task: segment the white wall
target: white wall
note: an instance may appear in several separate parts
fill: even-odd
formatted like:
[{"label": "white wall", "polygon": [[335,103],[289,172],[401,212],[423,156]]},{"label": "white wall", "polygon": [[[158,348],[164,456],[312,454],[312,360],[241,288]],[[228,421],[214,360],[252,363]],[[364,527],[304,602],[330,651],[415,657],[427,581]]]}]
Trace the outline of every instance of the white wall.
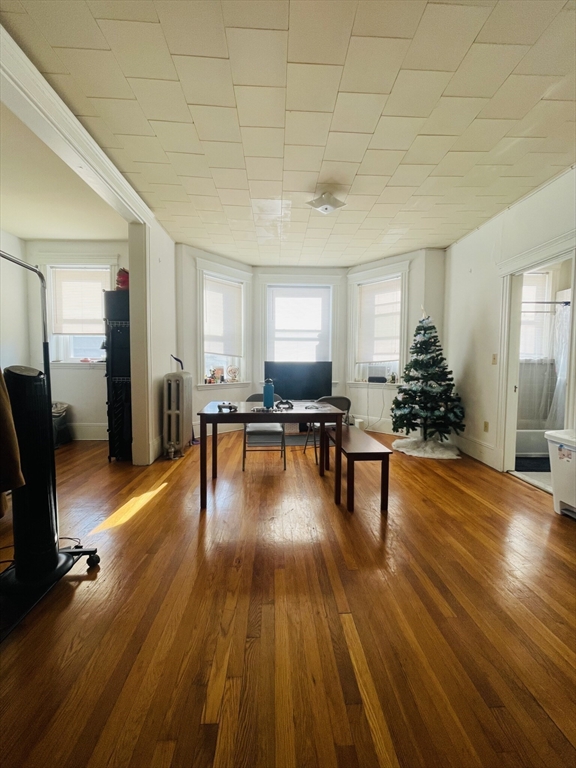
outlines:
[{"label": "white wall", "polygon": [[[28,290],[27,285],[28,271],[3,259],[0,259],[0,369],[13,365],[30,365],[30,354],[28,320]],[[0,230],[0,249],[12,256],[26,262],[25,243],[18,238],[6,232]],[[33,276],[38,292],[40,291],[38,278]]]},{"label": "white wall", "polygon": [[[444,349],[466,409],[466,429],[464,435],[456,440],[462,450],[497,469],[503,469],[505,399],[506,393],[505,359],[508,321],[506,312],[507,300],[505,275],[525,270],[555,256],[569,255],[573,248],[576,215],[575,196],[576,172],[572,169],[488,222],[447,250],[444,337]],[[484,431],[484,422],[488,422],[488,432]],[[498,355],[494,365],[493,355]]]}]

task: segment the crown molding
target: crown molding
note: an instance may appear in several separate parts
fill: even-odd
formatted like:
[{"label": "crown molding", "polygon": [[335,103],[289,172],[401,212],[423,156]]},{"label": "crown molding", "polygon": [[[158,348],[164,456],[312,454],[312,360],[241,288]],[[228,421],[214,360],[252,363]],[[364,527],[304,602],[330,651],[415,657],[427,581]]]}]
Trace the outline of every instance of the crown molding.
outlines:
[{"label": "crown molding", "polygon": [[0,26],[0,99],[15,115],[125,220],[130,223],[146,223],[150,225],[156,221],[153,213],[126,180],[3,27]]}]

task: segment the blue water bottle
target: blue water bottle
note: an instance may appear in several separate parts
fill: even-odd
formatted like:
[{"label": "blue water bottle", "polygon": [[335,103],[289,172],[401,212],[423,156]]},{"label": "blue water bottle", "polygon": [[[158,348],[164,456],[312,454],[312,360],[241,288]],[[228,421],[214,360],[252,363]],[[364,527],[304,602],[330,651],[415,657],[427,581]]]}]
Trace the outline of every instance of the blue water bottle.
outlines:
[{"label": "blue water bottle", "polygon": [[274,407],[274,388],[272,379],[266,379],[264,384],[263,391],[263,407],[271,409]]}]

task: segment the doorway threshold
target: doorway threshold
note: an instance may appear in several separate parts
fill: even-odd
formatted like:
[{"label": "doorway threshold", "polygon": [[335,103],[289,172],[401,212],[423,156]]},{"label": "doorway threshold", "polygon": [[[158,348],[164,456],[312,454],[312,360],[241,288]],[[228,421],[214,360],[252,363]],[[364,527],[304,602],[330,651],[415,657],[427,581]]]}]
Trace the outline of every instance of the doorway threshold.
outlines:
[{"label": "doorway threshold", "polygon": [[519,479],[532,485],[552,495],[552,487],[551,472],[521,472],[510,470],[508,473]]}]

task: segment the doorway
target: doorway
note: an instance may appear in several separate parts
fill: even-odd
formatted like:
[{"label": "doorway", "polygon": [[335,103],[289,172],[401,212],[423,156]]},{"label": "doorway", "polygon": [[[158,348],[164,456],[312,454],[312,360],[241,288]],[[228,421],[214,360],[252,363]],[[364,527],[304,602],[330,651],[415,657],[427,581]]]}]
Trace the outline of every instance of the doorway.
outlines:
[{"label": "doorway", "polygon": [[572,330],[573,259],[569,258],[528,270],[513,277],[510,326],[509,373],[509,385],[514,396],[508,398],[506,469],[525,481],[551,492],[552,488],[546,431],[563,430],[567,423],[567,397],[570,367],[570,353]]}]

